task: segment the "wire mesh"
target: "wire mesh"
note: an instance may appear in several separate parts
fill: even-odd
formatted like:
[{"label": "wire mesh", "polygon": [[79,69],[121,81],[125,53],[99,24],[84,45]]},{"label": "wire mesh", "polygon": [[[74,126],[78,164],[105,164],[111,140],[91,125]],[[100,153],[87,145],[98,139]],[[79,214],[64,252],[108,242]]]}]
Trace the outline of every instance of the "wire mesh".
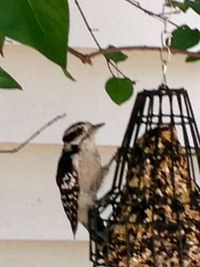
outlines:
[{"label": "wire mesh", "polygon": [[189,98],[186,89],[169,89],[163,85],[157,90],[145,90],[137,95],[136,99],[125,134],[122,144],[118,151],[118,157],[112,187],[108,193],[96,203],[89,213],[90,233],[90,258],[94,266],[125,267],[200,267],[200,189],[198,185],[200,163],[199,152],[200,138]]}]

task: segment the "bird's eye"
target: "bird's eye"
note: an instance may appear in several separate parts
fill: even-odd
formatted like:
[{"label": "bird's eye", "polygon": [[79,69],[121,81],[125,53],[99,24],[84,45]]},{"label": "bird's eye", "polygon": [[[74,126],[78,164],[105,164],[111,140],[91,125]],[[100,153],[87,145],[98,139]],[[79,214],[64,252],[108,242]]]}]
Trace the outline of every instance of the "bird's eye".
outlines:
[{"label": "bird's eye", "polygon": [[83,130],[82,128],[78,128],[76,129],[68,134],[67,134],[63,137],[63,141],[66,142],[71,142],[72,141],[82,134]]}]

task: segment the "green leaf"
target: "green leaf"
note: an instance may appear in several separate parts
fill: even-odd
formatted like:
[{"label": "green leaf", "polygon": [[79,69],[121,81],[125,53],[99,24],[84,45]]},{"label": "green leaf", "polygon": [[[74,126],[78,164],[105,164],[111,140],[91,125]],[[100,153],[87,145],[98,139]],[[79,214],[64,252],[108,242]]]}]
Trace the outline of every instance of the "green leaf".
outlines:
[{"label": "green leaf", "polygon": [[72,76],[68,70],[64,69],[63,70],[63,71],[66,77],[71,80],[74,81],[76,81],[74,77]]},{"label": "green leaf", "polygon": [[173,7],[177,7],[181,9],[184,13],[185,12],[190,8],[194,10],[197,14],[200,14],[200,0],[197,0],[193,1],[186,1],[183,3],[184,2],[174,1],[170,1],[170,3],[168,4],[169,8],[172,4]]},{"label": "green leaf", "polygon": [[3,57],[3,48],[5,37],[0,35],[0,53]]},{"label": "green leaf", "polygon": [[3,88],[6,89],[22,89],[22,88],[9,74],[0,67],[0,88],[3,89]]},{"label": "green leaf", "polygon": [[200,14],[200,0],[195,0],[197,1],[189,1],[186,3],[188,7],[192,8],[197,14]]},{"label": "green leaf", "polygon": [[[128,56],[120,51],[116,51],[112,52],[109,52],[105,54],[106,59],[112,60],[113,62],[118,63],[118,62],[126,60],[128,57]],[[110,46],[107,48],[115,48],[114,46]]]},{"label": "green leaf", "polygon": [[200,58],[198,57],[192,56],[188,56],[185,61],[188,63],[196,62],[196,61],[200,60]]},{"label": "green leaf", "polygon": [[180,49],[184,50],[192,47],[198,43],[200,39],[200,33],[198,29],[196,29],[192,30],[191,28],[186,25],[182,25],[182,26],[172,32],[172,38],[171,47],[175,49]]},{"label": "green leaf", "polygon": [[52,61],[64,68],[66,68],[66,56],[68,39],[69,23],[69,15],[68,0],[8,0],[8,1],[0,0],[0,36],[6,36],[17,41],[35,48]]},{"label": "green leaf", "polygon": [[184,12],[186,12],[188,8],[188,7],[187,3],[184,3],[176,1],[170,1],[168,5],[166,6],[172,7],[170,6],[177,7]]},{"label": "green leaf", "polygon": [[110,97],[115,103],[119,105],[123,103],[129,99],[132,96],[133,92],[133,83],[130,79],[126,78],[122,78],[112,77],[114,78],[110,78],[106,83],[105,88],[107,92]]}]

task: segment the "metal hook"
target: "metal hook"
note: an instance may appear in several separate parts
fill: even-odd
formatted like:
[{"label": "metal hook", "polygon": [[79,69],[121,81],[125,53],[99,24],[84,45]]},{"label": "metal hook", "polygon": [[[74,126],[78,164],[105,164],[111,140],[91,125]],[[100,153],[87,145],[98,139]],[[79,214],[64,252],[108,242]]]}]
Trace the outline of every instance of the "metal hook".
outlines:
[{"label": "metal hook", "polygon": [[[161,34],[161,45],[160,54],[162,73],[162,80],[161,84],[167,86],[167,75],[166,75],[169,62],[171,59],[171,52],[170,48],[171,44],[171,34],[168,30],[168,23],[170,16],[174,13],[172,12],[174,11],[165,13],[166,4],[169,2],[165,0],[162,10],[163,24],[164,25],[163,30]],[[167,49],[167,56],[164,55],[166,51]]]}]

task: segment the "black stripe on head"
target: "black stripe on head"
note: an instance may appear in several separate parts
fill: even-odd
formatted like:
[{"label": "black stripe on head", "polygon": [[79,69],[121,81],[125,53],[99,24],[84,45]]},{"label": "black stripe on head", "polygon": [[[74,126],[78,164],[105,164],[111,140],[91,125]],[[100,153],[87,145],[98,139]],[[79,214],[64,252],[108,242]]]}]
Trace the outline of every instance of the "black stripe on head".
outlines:
[{"label": "black stripe on head", "polygon": [[63,142],[70,142],[77,138],[77,137],[83,133],[83,129],[81,128],[77,128],[77,129],[73,131],[66,135],[64,135],[63,140]]},{"label": "black stripe on head", "polygon": [[65,132],[65,133],[63,137],[63,142],[70,142],[77,138],[77,137],[83,133],[84,129],[83,127],[85,123],[84,122],[80,122],[75,124],[74,124],[68,128]]},{"label": "black stripe on head", "polygon": [[83,126],[88,122],[77,122],[79,123],[75,123],[70,126],[67,130],[67,132],[72,130],[74,127]]}]

